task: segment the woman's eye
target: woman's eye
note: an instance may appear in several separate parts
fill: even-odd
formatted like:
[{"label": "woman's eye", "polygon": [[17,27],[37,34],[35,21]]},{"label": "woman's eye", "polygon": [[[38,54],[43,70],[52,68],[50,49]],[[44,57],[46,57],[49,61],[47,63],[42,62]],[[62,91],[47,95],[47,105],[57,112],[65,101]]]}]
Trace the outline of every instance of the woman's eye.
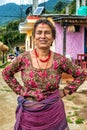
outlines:
[{"label": "woman's eye", "polygon": [[35,33],[40,35],[43,34],[51,34],[51,32],[49,31],[41,32],[43,31],[39,31]]},{"label": "woman's eye", "polygon": [[41,31],[37,31],[39,32],[36,32],[36,34],[41,34]]},{"label": "woman's eye", "polygon": [[47,31],[46,30],[45,34],[51,34],[51,32]]}]

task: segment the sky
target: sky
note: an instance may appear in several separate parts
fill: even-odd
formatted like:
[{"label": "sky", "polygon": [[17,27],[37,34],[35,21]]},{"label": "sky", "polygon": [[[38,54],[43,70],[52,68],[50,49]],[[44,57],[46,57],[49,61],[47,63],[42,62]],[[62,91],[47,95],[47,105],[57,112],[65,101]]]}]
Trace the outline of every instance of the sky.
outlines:
[{"label": "sky", "polygon": [[[21,4],[32,4],[32,0],[0,0],[0,5],[2,5],[8,3],[15,3],[20,5]],[[47,0],[38,0],[39,3],[49,1]]]}]

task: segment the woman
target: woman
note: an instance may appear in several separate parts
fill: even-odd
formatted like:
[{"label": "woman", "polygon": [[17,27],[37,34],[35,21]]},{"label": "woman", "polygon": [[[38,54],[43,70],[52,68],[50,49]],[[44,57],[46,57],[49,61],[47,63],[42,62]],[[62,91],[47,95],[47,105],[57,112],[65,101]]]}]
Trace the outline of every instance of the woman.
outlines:
[{"label": "woman", "polygon": [[[31,51],[25,52],[21,54],[9,65],[3,70],[3,78],[14,92],[19,95],[18,100],[18,106],[16,112],[16,121],[15,125],[14,130],[69,130],[66,118],[64,107],[62,100],[62,97],[66,96],[67,94],[71,94],[76,91],[79,86],[83,83],[86,77],[86,75],[84,71],[79,67],[75,65],[73,65],[69,59],[65,57],[60,54],[54,53],[54,52],[50,50],[50,45],[51,46],[55,38],[56,34],[55,28],[51,22],[46,19],[40,19],[35,23],[33,31],[33,38],[35,46],[35,49]],[[63,72],[70,74],[74,77],[74,80],[71,82],[66,86],[65,86],[63,90],[59,90],[59,85],[61,77]],[[24,86],[20,86],[22,85],[15,79],[14,74],[19,71],[21,71],[22,81],[23,79]]]}]

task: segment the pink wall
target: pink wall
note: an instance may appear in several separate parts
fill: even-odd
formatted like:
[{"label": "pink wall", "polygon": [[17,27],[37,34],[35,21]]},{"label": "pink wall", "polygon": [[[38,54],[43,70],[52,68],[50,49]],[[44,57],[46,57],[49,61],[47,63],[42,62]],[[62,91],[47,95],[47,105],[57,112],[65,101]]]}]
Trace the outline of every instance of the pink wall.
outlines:
[{"label": "pink wall", "polygon": [[[73,60],[77,58],[77,54],[82,53],[84,53],[84,27],[80,27],[80,31],[78,32],[68,32],[67,30],[66,35],[66,54],[70,55]],[[55,47],[55,51],[59,53],[63,54],[63,27],[57,23],[55,23],[56,29],[56,34]]]}]

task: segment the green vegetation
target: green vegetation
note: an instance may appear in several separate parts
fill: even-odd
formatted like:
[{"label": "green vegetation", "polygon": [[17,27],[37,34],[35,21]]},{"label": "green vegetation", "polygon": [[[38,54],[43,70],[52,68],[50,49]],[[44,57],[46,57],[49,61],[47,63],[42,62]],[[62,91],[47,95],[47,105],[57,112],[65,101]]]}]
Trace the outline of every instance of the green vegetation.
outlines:
[{"label": "green vegetation", "polygon": [[10,49],[14,47],[14,44],[19,43],[21,43],[25,41],[25,34],[20,34],[19,30],[18,29],[18,28],[20,21],[14,21],[9,23],[4,27],[2,27],[2,34],[0,34],[0,38],[3,43],[8,46],[9,46]]},{"label": "green vegetation", "polygon": [[72,109],[76,110],[80,109],[76,107],[72,107]]},{"label": "green vegetation", "polygon": [[83,124],[84,120],[85,119],[79,118],[73,120],[71,117],[72,116],[67,116],[67,121],[68,123],[72,123],[75,122],[77,124]]},{"label": "green vegetation", "polygon": [[[66,6],[70,7],[69,8],[69,15],[76,14],[76,0],[72,0],[72,1],[68,3],[63,1],[58,1],[54,7],[53,12],[53,13],[64,14],[66,13]],[[86,0],[86,4],[87,2],[87,0]],[[81,3],[80,7],[82,5]]]},{"label": "green vegetation", "polygon": [[84,120],[85,119],[79,118],[75,120],[75,123],[78,124],[82,124]]},{"label": "green vegetation", "polygon": [[76,98],[76,96],[72,95],[71,94],[68,98],[69,102],[70,101]]},{"label": "green vegetation", "polygon": [[12,92],[12,90],[6,89],[0,89],[0,91]]},{"label": "green vegetation", "polygon": [[59,1],[59,3],[58,1],[54,8],[54,13],[59,13],[59,15],[62,11],[64,7],[65,8],[68,4],[69,3]]},{"label": "green vegetation", "polygon": [[68,116],[67,117],[67,122],[69,123],[73,123],[72,119]]},{"label": "green vegetation", "polygon": [[67,121],[68,123],[72,123],[75,122],[77,124],[82,124],[84,120],[85,119],[79,118],[78,119],[78,115],[75,111],[72,115],[72,113],[68,113],[69,115],[67,117]]},{"label": "green vegetation", "polygon": [[3,64],[0,64],[0,69],[3,68],[5,68],[7,65],[11,63],[12,62],[7,62]]}]

